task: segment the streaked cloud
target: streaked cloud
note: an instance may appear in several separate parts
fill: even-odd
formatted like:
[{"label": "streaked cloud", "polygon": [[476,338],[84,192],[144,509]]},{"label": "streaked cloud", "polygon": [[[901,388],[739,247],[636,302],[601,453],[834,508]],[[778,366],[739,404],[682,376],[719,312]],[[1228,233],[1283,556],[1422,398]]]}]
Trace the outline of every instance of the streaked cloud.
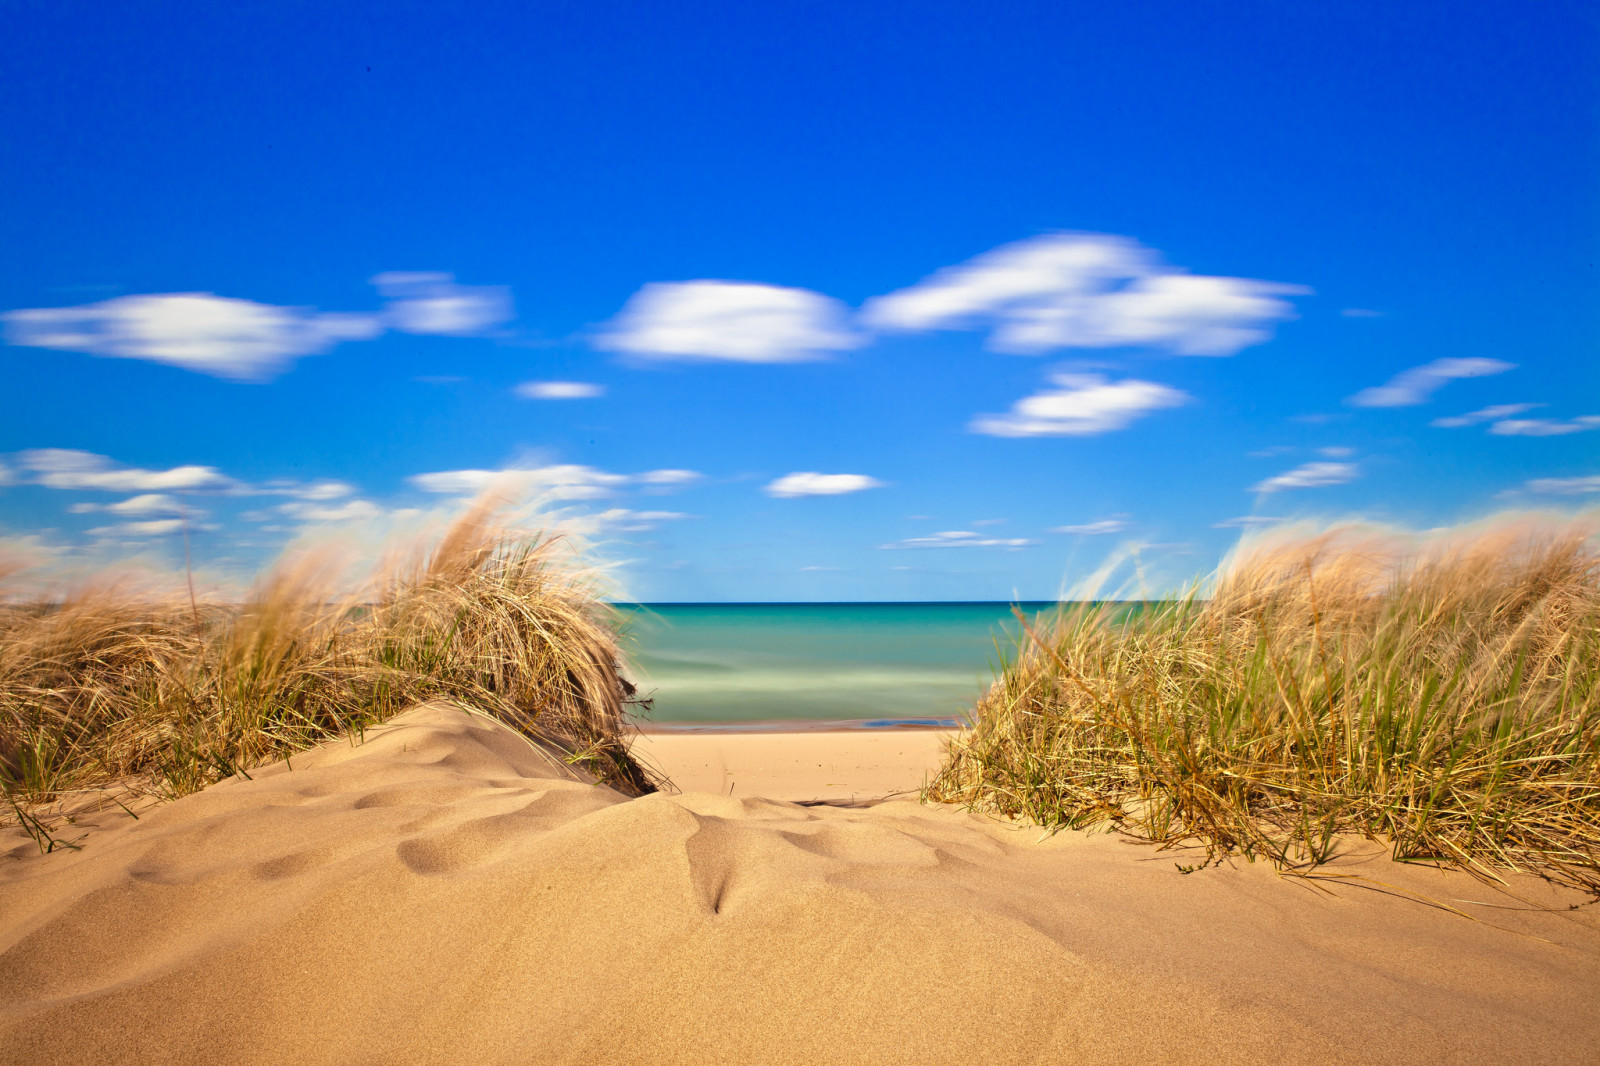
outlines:
[{"label": "streaked cloud", "polygon": [[604,386],[598,384],[572,381],[532,381],[519,384],[512,390],[517,396],[528,399],[549,400],[562,400],[596,398],[602,396],[605,391]]},{"label": "streaked cloud", "polygon": [[145,360],[239,381],[262,381],[276,374],[298,357],[325,352],[341,341],[372,339],[383,332],[383,321],[375,315],[322,313],[310,309],[269,305],[206,293],[176,293],[125,296],[78,307],[17,310],[3,314],[8,342],[15,345],[84,352],[99,356]]},{"label": "streaked cloud", "polygon": [[846,473],[826,474],[815,472],[794,472],[774,480],[765,487],[764,491],[773,497],[786,498],[810,496],[847,494],[884,486],[883,482],[867,475]]},{"label": "streaked cloud", "polygon": [[385,514],[384,510],[372,502],[357,498],[334,504],[322,503],[306,500],[295,501],[279,505],[276,510],[289,517],[307,523],[335,523],[363,521],[379,517]]},{"label": "streaked cloud", "polygon": [[1318,461],[1306,463],[1282,474],[1264,480],[1253,486],[1252,491],[1259,493],[1268,493],[1301,488],[1322,487],[1346,483],[1356,478],[1360,472],[1356,463]]},{"label": "streaked cloud", "polygon": [[973,433],[1006,437],[1062,436],[1090,436],[1121,429],[1153,411],[1180,406],[1191,400],[1187,393],[1156,383],[1132,379],[1113,382],[1097,375],[1057,373],[1050,377],[1057,388],[1045,390],[1018,401],[1007,414],[977,416],[968,426]]},{"label": "streaked cloud", "polygon": [[1278,524],[1288,520],[1280,517],[1262,516],[1239,516],[1234,518],[1214,523],[1211,528],[1220,529],[1238,528],[1248,529]]},{"label": "streaked cloud", "polygon": [[673,469],[656,470],[634,475],[618,474],[579,464],[555,464],[535,467],[511,467],[499,470],[467,469],[417,474],[407,479],[410,484],[427,492],[446,495],[471,496],[492,487],[501,487],[505,492],[540,496],[554,500],[600,499],[632,486],[658,491],[685,486],[702,477],[696,471]]},{"label": "streaked cloud", "polygon": [[911,287],[866,302],[861,319],[874,329],[892,332],[917,332],[939,329],[989,329],[988,348],[997,351],[1036,354],[1063,348],[1148,347],[1186,355],[1227,355],[1270,339],[1272,323],[1296,316],[1293,306],[1282,297],[1311,291],[1301,286],[1231,277],[1193,275],[1162,263],[1157,253],[1126,237],[1088,233],[1057,233],[1007,244],[957,266],[945,268]]},{"label": "streaked cloud", "polygon": [[597,348],[651,360],[712,360],[757,363],[799,362],[859,347],[867,340],[849,328],[846,306],[834,299],[808,290],[742,282],[698,280],[647,284],[630,298],[620,313],[605,326],[594,342]]},{"label": "streaked cloud", "polygon": [[185,522],[181,519],[154,519],[150,520],[122,522],[114,525],[98,527],[88,530],[89,535],[105,538],[142,538],[173,535],[182,532]]},{"label": "streaked cloud", "polygon": [[449,273],[392,271],[377,274],[369,280],[387,300],[384,317],[392,328],[406,333],[459,336],[479,335],[510,320],[514,313],[510,289],[503,286],[468,286],[457,284]]},{"label": "streaked cloud", "polygon": [[1051,532],[1075,535],[1101,535],[1117,533],[1124,530],[1128,527],[1128,523],[1125,519],[1117,518],[1110,518],[1088,523],[1073,525],[1065,525],[1051,528]]},{"label": "streaked cloud", "polygon": [[1367,318],[1384,317],[1385,313],[1380,311],[1362,308],[1356,308],[1352,307],[1341,310],[1340,314],[1344,317],[1351,318]]},{"label": "streaked cloud", "polygon": [[1600,415],[1587,415],[1568,420],[1542,419],[1507,419],[1495,422],[1489,429],[1490,434],[1501,436],[1558,436],[1600,429]]},{"label": "streaked cloud", "polygon": [[1358,407],[1394,407],[1419,405],[1428,402],[1438,389],[1453,380],[1496,375],[1514,369],[1516,364],[1489,358],[1441,358],[1427,364],[1403,371],[1383,385],[1367,388],[1350,397],[1348,402]]},{"label": "streaked cloud", "polygon": [[591,520],[602,529],[623,532],[640,532],[652,530],[662,522],[677,521],[690,517],[687,513],[661,510],[635,510],[624,508],[611,508],[593,515]]},{"label": "streaked cloud", "polygon": [[175,496],[158,493],[145,493],[111,504],[79,503],[69,506],[68,512],[79,514],[101,512],[122,516],[143,516],[163,514],[200,514]]},{"label": "streaked cloud", "polygon": [[20,453],[16,459],[28,482],[52,489],[121,492],[223,491],[236,488],[238,483],[210,466],[186,465],[159,471],[125,466],[107,457],[84,451],[67,449],[35,449]]},{"label": "streaked cloud", "polygon": [[1430,425],[1437,428],[1461,428],[1512,417],[1545,405],[1532,403],[1516,403],[1510,404],[1494,405],[1460,415],[1440,418],[1433,420]]},{"label": "streaked cloud", "polygon": [[1600,492],[1600,475],[1590,475],[1564,478],[1540,478],[1527,481],[1524,486],[1527,491],[1545,495],[1577,495]]},{"label": "streaked cloud", "polygon": [[894,550],[905,549],[954,548],[1018,548],[1036,545],[1037,541],[1025,538],[996,538],[972,531],[944,531],[925,536],[915,537],[880,545],[880,549]]}]

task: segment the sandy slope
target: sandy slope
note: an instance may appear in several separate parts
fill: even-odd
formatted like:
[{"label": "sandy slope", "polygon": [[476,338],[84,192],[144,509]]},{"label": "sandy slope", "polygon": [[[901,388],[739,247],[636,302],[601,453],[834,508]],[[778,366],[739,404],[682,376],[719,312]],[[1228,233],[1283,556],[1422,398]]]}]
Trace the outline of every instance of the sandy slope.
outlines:
[{"label": "sandy slope", "polygon": [[635,757],[670,781],[675,792],[705,792],[742,797],[754,796],[803,802],[853,802],[919,790],[940,767],[946,739],[954,730],[881,729],[873,730],[782,732],[646,732],[637,737],[632,749]]},{"label": "sandy slope", "polygon": [[[0,857],[0,1062],[234,1062],[741,1063],[1592,1062],[1600,1051],[1600,935],[1593,917],[1474,908],[1501,929],[1373,891],[1344,888],[1329,897],[1256,866],[1179,875],[1172,854],[1073,833],[1050,838],[903,800],[847,811],[699,794],[631,800],[576,779],[505,728],[443,708],[407,713],[357,747],[336,744],[206,791],[93,834],[82,853]],[[1443,896],[1493,900],[1474,880],[1375,861],[1346,869]]]}]

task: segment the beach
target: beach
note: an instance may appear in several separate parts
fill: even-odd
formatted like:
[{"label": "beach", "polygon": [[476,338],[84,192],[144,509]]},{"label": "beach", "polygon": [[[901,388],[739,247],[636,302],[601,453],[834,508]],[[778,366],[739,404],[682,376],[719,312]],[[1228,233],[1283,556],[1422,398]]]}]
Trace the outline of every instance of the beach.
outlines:
[{"label": "beach", "polygon": [[[437,704],[408,711],[354,743],[340,739],[131,817],[119,810],[81,818],[82,850],[42,854],[13,829],[0,864],[0,1062],[1080,1063],[1273,1062],[1593,1062],[1600,1028],[1600,923],[1581,895],[1517,876],[1501,892],[1462,873],[1392,862],[1370,844],[1353,844],[1313,882],[1242,861],[1182,873],[1200,854],[1135,845],[1114,834],[1054,833],[905,798],[829,792],[838,785],[905,784],[917,758],[936,762],[938,733],[876,731],[648,736],[638,743],[682,790],[627,799],[491,719]],[[716,789],[719,758],[737,784]]]}]

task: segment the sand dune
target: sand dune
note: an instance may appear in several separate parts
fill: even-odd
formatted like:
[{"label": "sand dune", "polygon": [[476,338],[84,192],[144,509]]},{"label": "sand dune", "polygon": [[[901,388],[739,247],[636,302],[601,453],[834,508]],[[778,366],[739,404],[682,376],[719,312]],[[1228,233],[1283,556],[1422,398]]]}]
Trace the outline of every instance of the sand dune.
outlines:
[{"label": "sand dune", "polygon": [[[1600,936],[1593,913],[1528,911],[1467,877],[1355,857],[1336,869],[1470,905],[1482,923],[1379,891],[1341,885],[1328,895],[1254,865],[1179,874],[1173,855],[1102,836],[1051,836],[905,800],[847,810],[699,793],[628,800],[573,773],[504,727],[456,710],[429,706],[405,714],[355,746],[336,743],[128,819],[108,817],[78,853],[0,855],[0,1061],[21,1063],[218,1062],[750,1063],[1589,1062],[1600,1047]],[[1546,903],[1577,900],[1527,880],[1515,888]]]}]

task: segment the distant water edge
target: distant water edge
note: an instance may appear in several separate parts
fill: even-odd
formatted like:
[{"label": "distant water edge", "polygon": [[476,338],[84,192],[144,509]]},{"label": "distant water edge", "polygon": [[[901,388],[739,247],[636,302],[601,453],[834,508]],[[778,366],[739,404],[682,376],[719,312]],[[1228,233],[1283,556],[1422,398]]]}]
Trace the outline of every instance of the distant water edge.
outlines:
[{"label": "distant water edge", "polygon": [[[991,682],[1003,656],[1012,656],[1021,633],[1009,602],[906,603],[726,603],[614,604],[624,615],[632,679],[655,701],[651,721],[661,729],[821,727],[887,728],[950,727],[960,723]],[[1031,618],[1061,606],[1046,600],[1015,604]]]}]

